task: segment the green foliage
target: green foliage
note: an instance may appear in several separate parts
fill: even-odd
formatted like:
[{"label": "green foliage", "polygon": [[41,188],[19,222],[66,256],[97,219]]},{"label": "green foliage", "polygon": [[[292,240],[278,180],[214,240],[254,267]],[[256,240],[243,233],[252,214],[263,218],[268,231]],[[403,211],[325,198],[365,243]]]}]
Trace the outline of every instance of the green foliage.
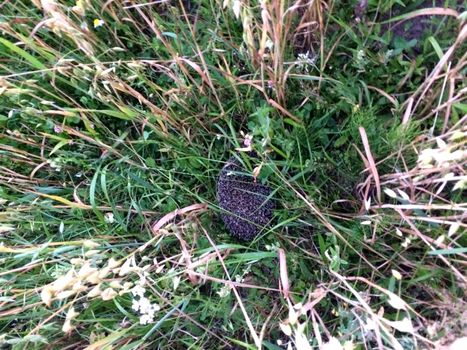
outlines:
[{"label": "green foliage", "polygon": [[[0,263],[0,348],[79,348],[94,344],[104,349],[256,348],[251,326],[261,335],[264,349],[282,349],[290,339],[278,324],[291,317],[293,305],[317,302],[298,318],[311,345],[320,346],[315,330],[362,348],[378,346],[375,332],[362,326],[372,317],[367,310],[385,308],[387,320],[440,321],[447,299],[463,298],[458,273],[466,238],[458,233],[445,234],[459,214],[453,209],[405,211],[415,226],[406,225],[398,213],[378,207],[375,181],[365,169],[368,156],[359,129],[363,127],[384,188],[394,188],[400,173],[415,168],[422,149],[434,148],[426,136],[433,126],[436,135],[443,134],[444,115],[435,122],[425,116],[450,98],[439,79],[407,123],[403,123],[409,97],[419,88],[453,40],[441,30],[421,43],[394,37],[383,25],[392,10],[400,11],[405,1],[368,1],[367,16],[382,13],[375,23],[354,22],[352,8],[339,2],[320,10],[324,20],[322,48],[315,28],[306,57],[300,58],[293,25],[320,22],[307,12],[289,11],[293,17],[284,49],[277,53],[273,44],[258,61],[246,43],[249,27],[259,39],[261,14],[251,2],[237,19],[230,3],[222,10],[220,1],[197,0],[141,5],[132,2],[66,1],[40,9],[26,2],[8,1],[0,5]],[[253,242],[240,242],[230,236],[221,222],[216,197],[216,181],[221,168],[249,134],[256,157],[239,152],[248,170],[261,169],[256,180],[271,187],[277,208],[271,222]],[[102,273],[111,258],[123,264],[135,257],[132,273],[108,272],[99,282],[100,290],[123,290],[114,283],[144,283],[146,298],[157,307],[153,321],[143,325],[134,304],[137,297],[129,291],[107,298],[87,295],[96,284],[88,283],[82,291],[56,298],[47,307],[43,291],[70,271],[80,271],[85,261]],[[392,196],[384,193],[381,204],[396,205],[462,203],[463,197],[442,169],[433,183],[445,185],[414,193],[434,178],[422,178],[419,188],[410,183]],[[390,348],[396,339],[405,348],[414,348],[415,338],[388,326],[380,341]],[[179,212],[156,233],[150,228],[167,214],[199,203],[207,206],[188,213]],[[446,338],[460,334],[459,313],[449,309]],[[462,100],[452,104],[450,126],[459,125],[466,108]],[[412,310],[395,309],[386,290],[407,301]],[[272,80],[275,61],[284,65],[283,86]],[[291,295],[287,301],[280,268],[286,262]],[[71,320],[72,330],[62,330],[71,307],[79,314]],[[444,234],[448,246],[429,249]],[[102,19],[105,25],[94,28],[93,19]],[[392,270],[403,272],[403,280],[396,279]],[[453,56],[453,64],[462,57],[457,49]],[[416,182],[416,173],[403,178]],[[83,5],[84,15],[72,7]],[[451,149],[462,149],[463,139]],[[279,258],[282,249],[286,261]]]}]

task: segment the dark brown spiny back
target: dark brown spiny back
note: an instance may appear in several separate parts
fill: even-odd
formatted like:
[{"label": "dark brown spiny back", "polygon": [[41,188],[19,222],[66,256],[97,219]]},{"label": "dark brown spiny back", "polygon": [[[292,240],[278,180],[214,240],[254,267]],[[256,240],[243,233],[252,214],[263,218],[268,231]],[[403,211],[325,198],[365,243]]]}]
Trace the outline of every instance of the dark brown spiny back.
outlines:
[{"label": "dark brown spiny back", "polygon": [[231,157],[221,171],[218,180],[217,196],[219,205],[223,211],[221,218],[232,235],[243,240],[251,240],[255,238],[264,226],[268,224],[272,217],[274,206],[274,202],[270,197],[272,190],[268,187],[254,182],[253,176],[247,174],[239,162],[235,157]]}]

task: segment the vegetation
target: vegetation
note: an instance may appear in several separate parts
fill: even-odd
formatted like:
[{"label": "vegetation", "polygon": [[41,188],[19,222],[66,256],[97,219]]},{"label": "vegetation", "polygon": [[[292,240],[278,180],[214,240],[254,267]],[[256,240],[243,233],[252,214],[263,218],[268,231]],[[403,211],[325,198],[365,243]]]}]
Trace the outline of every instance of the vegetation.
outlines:
[{"label": "vegetation", "polygon": [[[372,0],[367,1],[205,0],[156,1],[44,0],[22,1],[2,0],[0,10],[0,349],[399,349],[432,348],[465,343],[467,240],[465,233],[467,137],[465,93],[467,17],[459,2]],[[222,220],[216,193],[219,172],[233,155],[258,183],[270,188],[275,207],[273,218],[252,241],[241,241],[230,235]],[[398,37],[393,27],[426,18],[434,14],[424,35],[413,38]]]}]

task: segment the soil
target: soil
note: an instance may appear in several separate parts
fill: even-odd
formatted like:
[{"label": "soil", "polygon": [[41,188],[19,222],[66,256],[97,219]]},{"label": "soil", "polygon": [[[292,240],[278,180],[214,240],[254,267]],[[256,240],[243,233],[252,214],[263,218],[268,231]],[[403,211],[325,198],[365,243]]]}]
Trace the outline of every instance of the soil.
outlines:
[{"label": "soil", "polygon": [[[423,39],[430,35],[449,35],[454,39],[456,35],[456,26],[449,24],[451,17],[445,18],[447,19],[440,27],[440,22],[444,16],[438,15],[423,15],[404,21],[399,21],[382,27],[382,34],[390,30],[393,44],[398,40],[402,39],[408,42],[416,40],[416,43],[408,53],[410,57],[418,54],[422,51]],[[413,11],[436,7],[445,8],[446,0],[426,0],[416,4],[416,2],[408,2],[406,7],[395,5],[392,10],[392,14],[384,14],[383,20],[396,17]],[[461,12],[465,7],[464,1],[459,0],[455,1],[450,1],[447,7]]]}]

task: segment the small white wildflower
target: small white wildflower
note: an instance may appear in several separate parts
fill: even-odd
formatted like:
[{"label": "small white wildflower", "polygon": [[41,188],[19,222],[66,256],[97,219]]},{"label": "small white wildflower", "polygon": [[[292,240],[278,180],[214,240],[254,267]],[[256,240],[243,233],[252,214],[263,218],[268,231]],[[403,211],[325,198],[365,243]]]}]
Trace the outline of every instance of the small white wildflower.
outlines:
[{"label": "small white wildflower", "polygon": [[306,53],[302,53],[298,54],[297,58],[295,63],[297,64],[300,70],[303,70],[308,73],[309,71],[309,66],[311,66],[315,64],[316,57],[312,57],[309,52],[308,50]]},{"label": "small white wildflower", "polygon": [[134,299],[132,301],[132,309],[137,312],[138,312],[140,308],[139,301],[140,300]]},{"label": "small white wildflower", "polygon": [[139,311],[142,313],[150,313],[152,309],[151,304],[149,299],[145,297],[141,297],[139,301]]},{"label": "small white wildflower", "polygon": [[367,62],[366,57],[365,51],[363,50],[358,50],[356,54],[355,61],[355,65],[358,67],[359,71],[364,71],[365,66]]},{"label": "small white wildflower", "polygon": [[144,314],[140,316],[140,324],[143,325],[145,325],[154,322],[154,319],[152,315],[146,314]]},{"label": "small white wildflower", "polygon": [[406,237],[405,241],[400,245],[404,248],[407,248],[408,246],[411,242],[410,238]]},{"label": "small white wildflower", "polygon": [[272,243],[274,244],[268,245],[265,246],[266,250],[271,251],[278,251],[279,247],[280,249],[280,244],[281,243],[277,242]]},{"label": "small white wildflower", "polygon": [[231,289],[231,287],[229,285],[225,284],[225,285],[221,287],[219,291],[216,292],[216,294],[218,294],[220,298],[224,298],[230,295]]},{"label": "small white wildflower", "polygon": [[243,143],[245,147],[250,147],[252,144],[253,136],[248,134],[247,133],[244,137],[244,139]]},{"label": "small white wildflower", "polygon": [[98,28],[101,27],[106,23],[101,19],[94,19],[93,24],[94,28]]},{"label": "small white wildflower", "polygon": [[114,215],[113,213],[109,212],[107,212],[104,217],[104,221],[107,223],[111,224],[115,222]]},{"label": "small white wildflower", "polygon": [[136,285],[132,288],[131,292],[133,296],[140,296],[138,297],[143,298],[146,290],[142,286],[138,285]]},{"label": "small white wildflower", "polygon": [[146,275],[145,273],[141,275],[140,276],[139,285],[142,286],[146,285]]},{"label": "small white wildflower", "polygon": [[244,279],[242,275],[237,274],[235,277],[235,281],[238,283],[243,283],[244,281]]},{"label": "small white wildflower", "polygon": [[47,161],[51,168],[58,172],[62,171],[61,170],[61,163],[60,165],[61,160],[59,158],[55,158],[55,159]]},{"label": "small white wildflower", "polygon": [[265,48],[268,48],[266,49],[272,50],[274,46],[274,42],[268,37],[266,40],[265,44]]}]

